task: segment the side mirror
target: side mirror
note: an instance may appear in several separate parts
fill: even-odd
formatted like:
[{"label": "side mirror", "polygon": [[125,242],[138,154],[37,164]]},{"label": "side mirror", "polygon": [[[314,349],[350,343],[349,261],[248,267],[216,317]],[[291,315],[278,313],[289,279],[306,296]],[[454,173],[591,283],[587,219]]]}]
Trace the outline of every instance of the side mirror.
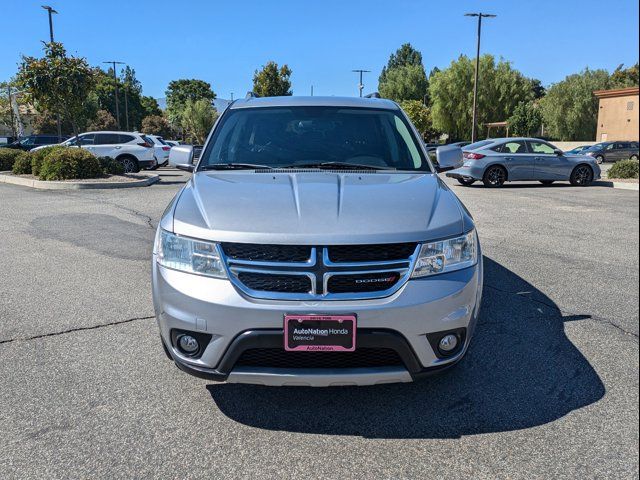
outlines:
[{"label": "side mirror", "polygon": [[456,146],[441,146],[436,149],[437,169],[438,173],[444,172],[462,167],[464,164],[462,148]]},{"label": "side mirror", "polygon": [[564,154],[564,152],[560,149],[556,148],[555,150],[554,148],[554,153],[558,156],[563,156]]},{"label": "side mirror", "polygon": [[181,170],[193,172],[195,167],[193,164],[193,156],[194,158],[193,146],[189,145],[187,146],[180,145],[171,148],[169,156],[169,165]]}]

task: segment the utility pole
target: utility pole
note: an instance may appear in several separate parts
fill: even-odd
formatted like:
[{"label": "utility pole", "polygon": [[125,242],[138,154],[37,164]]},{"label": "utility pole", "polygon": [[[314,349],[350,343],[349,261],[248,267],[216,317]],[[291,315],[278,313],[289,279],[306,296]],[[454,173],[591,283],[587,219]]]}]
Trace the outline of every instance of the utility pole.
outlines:
[{"label": "utility pole", "polygon": [[314,87],[312,84],[310,90],[310,95],[313,96],[314,96]]},{"label": "utility pole", "polygon": [[477,35],[477,47],[475,71],[473,104],[472,127],[471,143],[476,141],[477,117],[477,97],[479,77],[479,66],[480,52],[481,32],[482,18],[493,18],[497,16],[493,14],[485,14],[480,12],[478,13],[466,13],[465,16],[478,18]]},{"label": "utility pole", "polygon": [[362,97],[363,95],[364,84],[363,83],[363,74],[366,73],[370,73],[370,71],[366,70],[358,69],[354,69],[356,70],[352,70],[352,72],[357,73],[359,73],[359,83],[358,87],[359,91],[359,96]]},{"label": "utility pole", "polygon": [[111,64],[113,67],[113,73],[115,85],[115,107],[116,119],[117,129],[120,130],[119,106],[118,93],[118,82],[116,70],[116,65],[120,64],[124,64],[124,62],[116,61],[104,61],[103,63],[107,64]]},{"label": "utility pole", "polygon": [[128,84],[125,84],[124,93],[125,114],[125,125],[126,131],[130,131],[129,127],[128,106],[128,98],[127,94],[128,88]]},{"label": "utility pole", "polygon": [[[52,16],[53,14],[57,14],[58,12],[50,6],[44,5],[41,7],[48,12],[48,17],[50,38],[50,42],[53,43],[54,41],[53,25]],[[57,132],[58,140],[59,144],[62,140],[61,129],[61,121],[60,114],[56,112]]]},{"label": "utility pole", "polygon": [[230,92],[230,99],[233,103],[234,97],[234,92]]},{"label": "utility pole", "polygon": [[14,141],[18,140],[17,139],[16,125],[15,123],[13,110],[12,97],[11,85],[9,82],[7,86],[8,94],[8,105],[10,114],[11,128],[13,140]]}]

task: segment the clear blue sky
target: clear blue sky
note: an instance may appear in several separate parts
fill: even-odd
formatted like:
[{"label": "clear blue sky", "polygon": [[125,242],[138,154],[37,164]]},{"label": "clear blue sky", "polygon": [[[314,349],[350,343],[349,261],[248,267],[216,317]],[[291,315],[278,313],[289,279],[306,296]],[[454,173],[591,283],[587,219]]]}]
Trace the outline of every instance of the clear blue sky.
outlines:
[{"label": "clear blue sky", "polygon": [[271,59],[291,66],[294,94],[307,94],[313,84],[316,95],[357,95],[357,78],[351,69],[362,68],[373,71],[365,77],[365,92],[376,91],[378,74],[391,53],[404,42],[410,42],[422,52],[427,73],[433,66],[444,67],[461,54],[475,55],[476,20],[462,16],[467,11],[486,11],[499,16],[484,22],[482,52],[505,58],[526,75],[538,78],[548,85],[586,67],[613,70],[621,63],[634,64],[638,59],[638,0],[497,0],[493,1],[399,0],[317,0],[313,2],[304,0],[184,0],[179,2],[164,0],[2,0],[2,22],[0,28],[0,81],[13,76],[21,54],[40,55],[41,41],[49,38],[46,12],[39,7],[47,2],[60,12],[53,17],[56,40],[64,43],[69,52],[86,57],[92,65],[111,59],[125,61],[135,69],[146,95],[162,98],[169,80],[181,78],[200,78],[210,82],[218,97],[228,98],[232,91],[236,97],[250,89],[253,71]]}]

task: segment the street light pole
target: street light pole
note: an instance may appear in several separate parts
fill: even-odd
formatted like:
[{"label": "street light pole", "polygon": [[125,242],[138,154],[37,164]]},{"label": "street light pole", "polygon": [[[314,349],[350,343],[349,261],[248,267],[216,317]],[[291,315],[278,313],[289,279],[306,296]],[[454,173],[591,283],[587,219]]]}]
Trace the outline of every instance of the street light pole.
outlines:
[{"label": "street light pole", "polygon": [[359,91],[359,96],[362,97],[363,95],[364,84],[363,83],[363,73],[370,73],[370,71],[366,70],[358,69],[354,69],[356,70],[352,70],[352,72],[357,73],[359,73],[359,83],[358,87]]},{"label": "street light pole", "polygon": [[[58,12],[50,6],[44,5],[41,7],[48,12],[48,17],[50,38],[50,42],[53,43],[54,41],[53,25],[52,16],[53,14],[57,14]],[[61,122],[60,115],[58,112],[56,115],[57,130],[58,142],[62,142],[61,127]]]},{"label": "street light pole", "polygon": [[113,73],[115,85],[115,105],[116,121],[117,129],[120,130],[119,106],[118,93],[118,82],[116,70],[116,64],[124,64],[124,62],[114,61],[106,61],[102,63],[113,65]]},{"label": "street light pole", "polygon": [[474,83],[473,108],[472,119],[472,130],[471,141],[472,143],[476,141],[477,122],[477,97],[479,77],[480,44],[481,40],[481,32],[482,18],[493,18],[497,16],[493,14],[486,14],[479,12],[481,13],[466,13],[465,16],[474,17],[478,17],[477,36],[477,46],[476,59]]}]

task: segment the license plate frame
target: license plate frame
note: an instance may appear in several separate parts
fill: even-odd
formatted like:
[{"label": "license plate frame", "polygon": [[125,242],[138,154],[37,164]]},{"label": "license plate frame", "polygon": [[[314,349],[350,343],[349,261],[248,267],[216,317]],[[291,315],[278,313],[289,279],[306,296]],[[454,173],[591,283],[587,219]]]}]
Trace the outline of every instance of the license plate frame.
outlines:
[{"label": "license plate frame", "polygon": [[[284,351],[343,352],[353,352],[356,348],[357,316],[353,314],[327,315],[322,314],[284,314]],[[296,327],[300,328],[298,332],[294,331]]]}]

